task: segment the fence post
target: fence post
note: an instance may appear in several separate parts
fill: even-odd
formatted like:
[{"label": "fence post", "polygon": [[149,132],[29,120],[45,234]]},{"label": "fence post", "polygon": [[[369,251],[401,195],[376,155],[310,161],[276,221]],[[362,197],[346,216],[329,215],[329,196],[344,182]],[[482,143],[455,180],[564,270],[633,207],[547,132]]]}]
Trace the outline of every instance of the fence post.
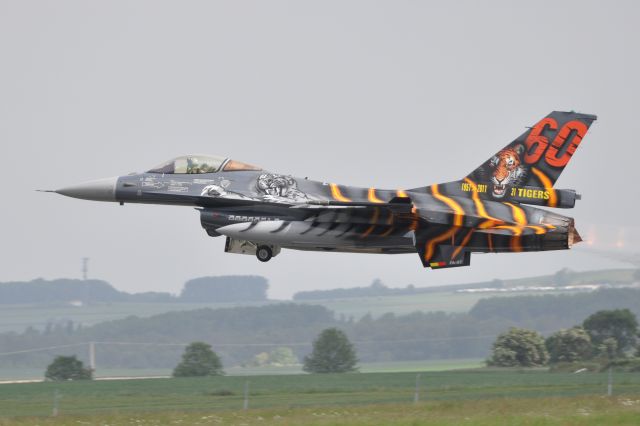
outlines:
[{"label": "fence post", "polygon": [[243,410],[247,410],[249,406],[249,380],[245,381],[244,390],[244,397]]},{"label": "fence post", "polygon": [[607,394],[609,397],[612,396],[612,387],[613,383],[612,372],[612,367],[610,364],[608,372],[608,379]]},{"label": "fence post", "polygon": [[89,341],[89,365],[91,370],[95,373],[96,367],[96,359],[95,346],[95,342],[91,341],[90,343]]},{"label": "fence post", "polygon": [[53,401],[52,416],[54,417],[58,416],[59,410],[58,408],[60,396],[58,389],[56,389],[54,390]]},{"label": "fence post", "polygon": [[419,401],[419,396],[420,378],[421,374],[419,372],[416,376],[415,389],[414,398],[414,402],[416,405]]}]

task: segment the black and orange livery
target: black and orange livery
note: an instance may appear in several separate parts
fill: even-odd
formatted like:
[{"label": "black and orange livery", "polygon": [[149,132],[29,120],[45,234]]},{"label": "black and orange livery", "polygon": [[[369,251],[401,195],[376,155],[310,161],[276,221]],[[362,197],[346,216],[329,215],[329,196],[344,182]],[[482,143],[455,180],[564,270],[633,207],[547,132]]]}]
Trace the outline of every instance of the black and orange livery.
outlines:
[{"label": "black and orange livery", "polygon": [[523,252],[567,249],[580,240],[572,218],[539,207],[572,208],[580,196],[573,190],[555,188],[555,184],[597,116],[572,112],[552,112],[465,177],[456,181],[405,190],[384,190],[373,188],[359,188],[296,178],[263,170],[258,167],[221,157],[192,155],[177,158],[144,173],[91,182],[62,189],[55,192],[78,198],[125,203],[174,204],[195,206],[199,209],[202,225],[210,236],[226,236],[225,252],[252,254],[265,261],[278,254],[281,248],[304,250],[375,253],[418,253],[424,267],[443,268],[469,265],[471,253]]}]

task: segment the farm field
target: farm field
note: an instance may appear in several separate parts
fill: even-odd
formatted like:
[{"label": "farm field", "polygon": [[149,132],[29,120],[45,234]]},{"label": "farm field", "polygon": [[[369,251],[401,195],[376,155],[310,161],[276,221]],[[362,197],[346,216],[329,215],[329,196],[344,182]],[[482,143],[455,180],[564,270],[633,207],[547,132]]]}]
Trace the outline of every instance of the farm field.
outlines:
[{"label": "farm field", "polygon": [[[444,371],[460,369],[472,369],[484,366],[484,359],[451,359],[441,360],[379,362],[365,363],[359,363],[359,371],[363,373],[380,373],[426,371]],[[286,366],[278,367],[274,366],[254,367],[236,367],[224,368],[227,376],[280,375],[303,374],[302,365]],[[99,369],[94,376],[98,379],[120,377],[152,377],[171,376],[172,369]],[[0,381],[25,380],[43,380],[44,369],[0,369]]]},{"label": "farm field", "polygon": [[0,418],[0,426],[25,425],[108,425],[112,426],[137,425],[246,425],[353,425],[357,426],[386,425],[392,426],[411,425],[451,425],[470,424],[483,426],[506,425],[637,425],[640,414],[639,400],[626,397],[581,397],[529,398],[502,398],[490,400],[437,401],[414,404],[410,403],[323,407],[251,409],[247,410],[143,412],[131,413],[106,413],[90,415],[62,415],[58,417],[38,417]]},{"label": "farm field", "polygon": [[[137,423],[169,424],[180,419],[185,424],[225,422],[251,424],[266,420],[283,424],[338,424],[347,422],[357,424],[406,424],[435,415],[441,425],[460,422],[467,417],[482,424],[490,424],[507,419],[522,419],[525,424],[579,424],[596,419],[605,424],[614,419],[622,425],[640,417],[640,373],[614,373],[614,398],[605,397],[608,375],[599,373],[555,374],[544,371],[501,371],[481,369],[469,371],[423,372],[419,378],[420,403],[413,405],[417,373],[361,373],[337,375],[308,375],[194,378],[50,383],[8,384],[0,385],[0,425],[35,423],[34,416],[43,416],[37,424],[133,424]],[[60,395],[59,404],[60,415],[57,419],[43,418],[51,414],[55,391]],[[243,411],[243,388],[248,381],[250,410]]]}]

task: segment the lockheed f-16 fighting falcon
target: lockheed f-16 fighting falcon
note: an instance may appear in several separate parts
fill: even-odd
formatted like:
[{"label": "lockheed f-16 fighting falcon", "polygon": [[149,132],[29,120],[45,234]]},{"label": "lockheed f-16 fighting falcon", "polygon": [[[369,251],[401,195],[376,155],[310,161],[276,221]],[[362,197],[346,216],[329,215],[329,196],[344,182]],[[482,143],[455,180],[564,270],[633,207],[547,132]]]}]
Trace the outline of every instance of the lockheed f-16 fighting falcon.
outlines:
[{"label": "lockheed f-16 fighting falcon", "polygon": [[142,173],[92,181],[52,191],[66,196],[88,200],[190,206],[199,210],[201,226],[212,237],[225,236],[225,252],[254,255],[264,263],[279,254],[282,248],[300,250],[391,254],[417,253],[424,267],[441,268],[469,266],[471,253],[523,252],[567,249],[581,240],[572,218],[539,207],[572,208],[580,197],[575,190],[554,188],[556,181],[573,156],[596,116],[581,113],[556,111],[549,114],[508,145],[460,180],[409,189],[384,189],[354,187],[310,180],[271,172],[256,166],[219,156],[189,155],[178,157]]}]

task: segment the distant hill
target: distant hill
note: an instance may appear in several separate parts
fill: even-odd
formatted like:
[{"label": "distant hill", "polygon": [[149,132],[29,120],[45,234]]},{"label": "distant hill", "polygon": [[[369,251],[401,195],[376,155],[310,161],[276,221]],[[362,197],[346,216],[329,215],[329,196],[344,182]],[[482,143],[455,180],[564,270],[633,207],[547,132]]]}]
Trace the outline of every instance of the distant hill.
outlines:
[{"label": "distant hill", "polygon": [[513,326],[531,328],[547,335],[559,329],[579,324],[590,314],[603,309],[628,308],[640,316],[640,289],[608,289],[579,294],[499,297],[482,300],[468,313],[416,312],[404,315],[386,314],[376,318],[366,315],[358,319],[337,317],[333,311],[321,306],[287,303],[262,306],[196,310],[171,312],[146,318],[131,317],[102,323],[89,327],[79,327],[71,322],[42,330],[28,329],[21,333],[0,333],[0,348],[5,352],[51,347],[55,350],[0,356],[0,367],[44,367],[57,354],[77,354],[86,357],[87,342],[96,342],[99,366],[113,368],[171,368],[179,359],[185,343],[200,340],[211,343],[223,358],[226,366],[238,365],[248,362],[256,355],[279,346],[289,346],[301,360],[310,350],[310,344],[320,331],[327,327],[340,327],[354,341],[361,361],[398,361],[455,358],[478,358],[487,356],[495,336]]},{"label": "distant hill", "polygon": [[[478,301],[469,312],[471,316],[479,320],[492,319],[500,319],[521,324],[535,324],[539,327],[546,328],[558,323],[567,324],[571,321],[576,324],[594,312],[605,309],[620,309],[627,308],[640,317],[640,289],[628,288],[620,288],[618,289],[604,289],[593,292],[573,294],[551,294],[485,298]],[[540,324],[550,324],[547,326]]]},{"label": "distant hill", "polygon": [[217,303],[238,302],[246,302],[267,301],[268,282],[264,277],[258,276],[220,276],[216,277],[204,277],[191,280],[186,282],[178,300],[185,302],[213,302]]},{"label": "distant hill", "polygon": [[66,279],[48,280],[38,279],[26,282],[10,282],[0,283],[0,304],[4,305],[17,304],[40,304],[73,303],[86,304],[124,302],[153,303],[207,302],[218,303],[267,301],[268,282],[264,277],[254,276],[218,276],[197,278],[186,283],[180,296],[175,296],[169,293],[158,292],[130,293],[119,291],[107,282],[100,280],[88,280]]},{"label": "distant hill", "polygon": [[446,291],[452,292],[461,290],[484,289],[493,289],[500,290],[521,287],[545,286],[554,287],[566,287],[574,285],[601,284],[617,285],[633,283],[636,269],[617,269],[577,272],[566,269],[562,269],[555,274],[549,275],[503,280],[495,279],[491,281],[441,286],[417,287],[410,285],[404,288],[391,288],[387,287],[377,279],[368,287],[339,288],[327,290],[302,291],[294,294],[293,300],[298,301],[321,300],[372,297],[409,295],[435,293]]},{"label": "distant hill", "polygon": [[58,303],[63,302],[74,302],[78,301],[84,303],[125,301],[129,295],[117,290],[108,283],[100,280],[85,280],[59,279],[50,281],[39,279],[28,282],[14,282],[0,283],[0,304]]}]

